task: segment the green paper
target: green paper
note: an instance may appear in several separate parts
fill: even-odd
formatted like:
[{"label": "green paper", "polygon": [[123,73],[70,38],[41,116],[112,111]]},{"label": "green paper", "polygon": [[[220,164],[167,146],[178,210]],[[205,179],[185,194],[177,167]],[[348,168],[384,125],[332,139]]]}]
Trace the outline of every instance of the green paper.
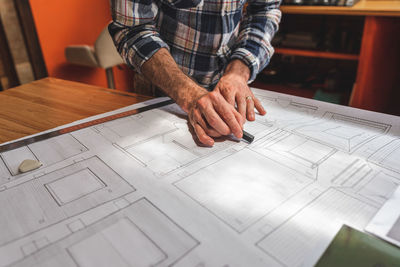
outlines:
[{"label": "green paper", "polygon": [[345,225],[344,224],[315,266],[320,267],[340,266],[341,267],[348,266],[357,267],[355,266],[370,267],[400,267],[400,250],[399,248],[373,236],[359,231]]}]

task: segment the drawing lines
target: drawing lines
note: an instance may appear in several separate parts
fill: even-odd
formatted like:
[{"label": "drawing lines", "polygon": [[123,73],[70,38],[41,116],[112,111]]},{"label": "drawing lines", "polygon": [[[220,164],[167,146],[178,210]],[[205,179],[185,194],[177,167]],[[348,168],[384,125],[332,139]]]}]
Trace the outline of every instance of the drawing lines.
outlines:
[{"label": "drawing lines", "polygon": [[368,176],[373,170],[365,161],[359,158],[356,158],[337,175],[331,180],[332,184],[337,185],[341,187],[349,187],[353,188],[355,186]]},{"label": "drawing lines", "polygon": [[220,160],[174,183],[176,187],[213,214],[238,233],[242,233],[252,225],[282,203],[312,182],[311,180],[306,178],[296,177],[293,172],[258,154],[248,149],[244,149],[236,153]]},{"label": "drawing lines", "polygon": [[170,266],[176,263],[200,244],[194,237],[187,232],[153,204],[145,198],[141,198],[124,208],[80,229],[59,241],[48,246],[11,266],[53,266],[56,262],[58,266],[76,266],[80,267],[103,266]]},{"label": "drawing lines", "polygon": [[[100,159],[96,156],[91,158],[77,162],[61,169],[46,174],[2,191],[0,195],[0,225],[2,225],[2,234],[0,237],[0,246],[3,245],[51,225],[115,199],[134,191],[136,190]],[[20,226],[18,229],[14,227],[13,222],[19,222]]]},{"label": "drawing lines", "polygon": [[393,171],[400,174],[400,139],[395,139],[381,148],[376,152],[369,157],[367,161],[372,162],[383,168]]},{"label": "drawing lines", "polygon": [[175,131],[177,128],[175,124],[161,116],[156,112],[147,111],[139,114],[119,119],[92,127],[92,130],[99,134],[112,143],[116,144],[124,149],[133,145],[139,143],[157,136],[161,136],[169,132]]},{"label": "drawing lines", "polygon": [[354,226],[362,228],[366,225],[376,212],[377,208],[368,205],[335,189],[329,189],[300,210],[283,224],[272,231],[255,244],[256,246],[280,262],[283,266],[295,266],[301,264],[306,257],[311,253],[313,249],[324,234],[334,229],[337,224],[349,223]]},{"label": "drawing lines", "polygon": [[296,128],[293,131],[301,135],[307,136],[311,139],[336,148],[348,153],[353,153],[358,148],[364,144],[381,135],[386,133],[390,130],[391,126],[387,124],[353,117],[330,112],[326,112],[322,118],[312,123],[306,124]]},{"label": "drawing lines", "polygon": [[39,142],[23,147],[5,152],[0,153],[0,185],[22,176],[26,174],[20,174],[18,169],[19,165],[23,160],[28,159],[39,160],[43,165],[41,168],[47,167],[72,157],[88,151],[87,147],[83,145],[80,141],[75,138],[70,134],[63,135]]},{"label": "drawing lines", "polygon": [[322,144],[277,128],[276,130],[261,138],[251,149],[273,160],[310,178],[314,179],[318,179],[318,172],[319,166],[337,152],[337,150]]}]

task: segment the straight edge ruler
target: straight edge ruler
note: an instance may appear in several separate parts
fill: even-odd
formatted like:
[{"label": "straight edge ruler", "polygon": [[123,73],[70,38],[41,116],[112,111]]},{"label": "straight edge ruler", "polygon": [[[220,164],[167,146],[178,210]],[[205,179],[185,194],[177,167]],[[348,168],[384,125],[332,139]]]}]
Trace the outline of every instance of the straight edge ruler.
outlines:
[{"label": "straight edge ruler", "polygon": [[37,142],[42,141],[61,135],[72,132],[103,123],[117,119],[137,114],[174,103],[175,102],[171,99],[163,101],[157,103],[135,109],[111,115],[101,118],[86,122],[60,129],[41,134],[17,141],[0,146],[0,153],[15,149],[32,144]]}]

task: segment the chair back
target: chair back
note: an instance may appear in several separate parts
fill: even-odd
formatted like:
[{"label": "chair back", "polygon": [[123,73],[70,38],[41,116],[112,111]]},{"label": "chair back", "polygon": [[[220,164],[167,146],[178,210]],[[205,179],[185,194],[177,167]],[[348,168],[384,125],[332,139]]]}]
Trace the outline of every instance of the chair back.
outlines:
[{"label": "chair back", "polygon": [[118,65],[123,64],[124,62],[122,58],[118,52],[110,35],[108,31],[108,26],[106,26],[100,34],[96,41],[94,45],[95,53],[96,56],[98,61],[99,67],[107,69],[108,68]]}]

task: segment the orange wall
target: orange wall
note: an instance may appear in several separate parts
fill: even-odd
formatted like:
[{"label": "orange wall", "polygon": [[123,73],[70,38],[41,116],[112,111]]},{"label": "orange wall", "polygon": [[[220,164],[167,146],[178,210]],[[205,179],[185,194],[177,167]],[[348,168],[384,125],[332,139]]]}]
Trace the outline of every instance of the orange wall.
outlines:
[{"label": "orange wall", "polygon": [[[64,54],[64,50],[67,45],[71,45],[84,44],[93,45],[99,34],[111,19],[110,11],[109,0],[56,0],[52,1],[46,0],[30,0],[31,7],[47,70],[50,77],[54,77],[107,87],[107,83],[105,73],[103,69],[97,69],[69,64],[66,60]],[[117,89],[127,90],[132,87],[132,72],[125,65],[122,70],[114,67],[114,73]]]}]

